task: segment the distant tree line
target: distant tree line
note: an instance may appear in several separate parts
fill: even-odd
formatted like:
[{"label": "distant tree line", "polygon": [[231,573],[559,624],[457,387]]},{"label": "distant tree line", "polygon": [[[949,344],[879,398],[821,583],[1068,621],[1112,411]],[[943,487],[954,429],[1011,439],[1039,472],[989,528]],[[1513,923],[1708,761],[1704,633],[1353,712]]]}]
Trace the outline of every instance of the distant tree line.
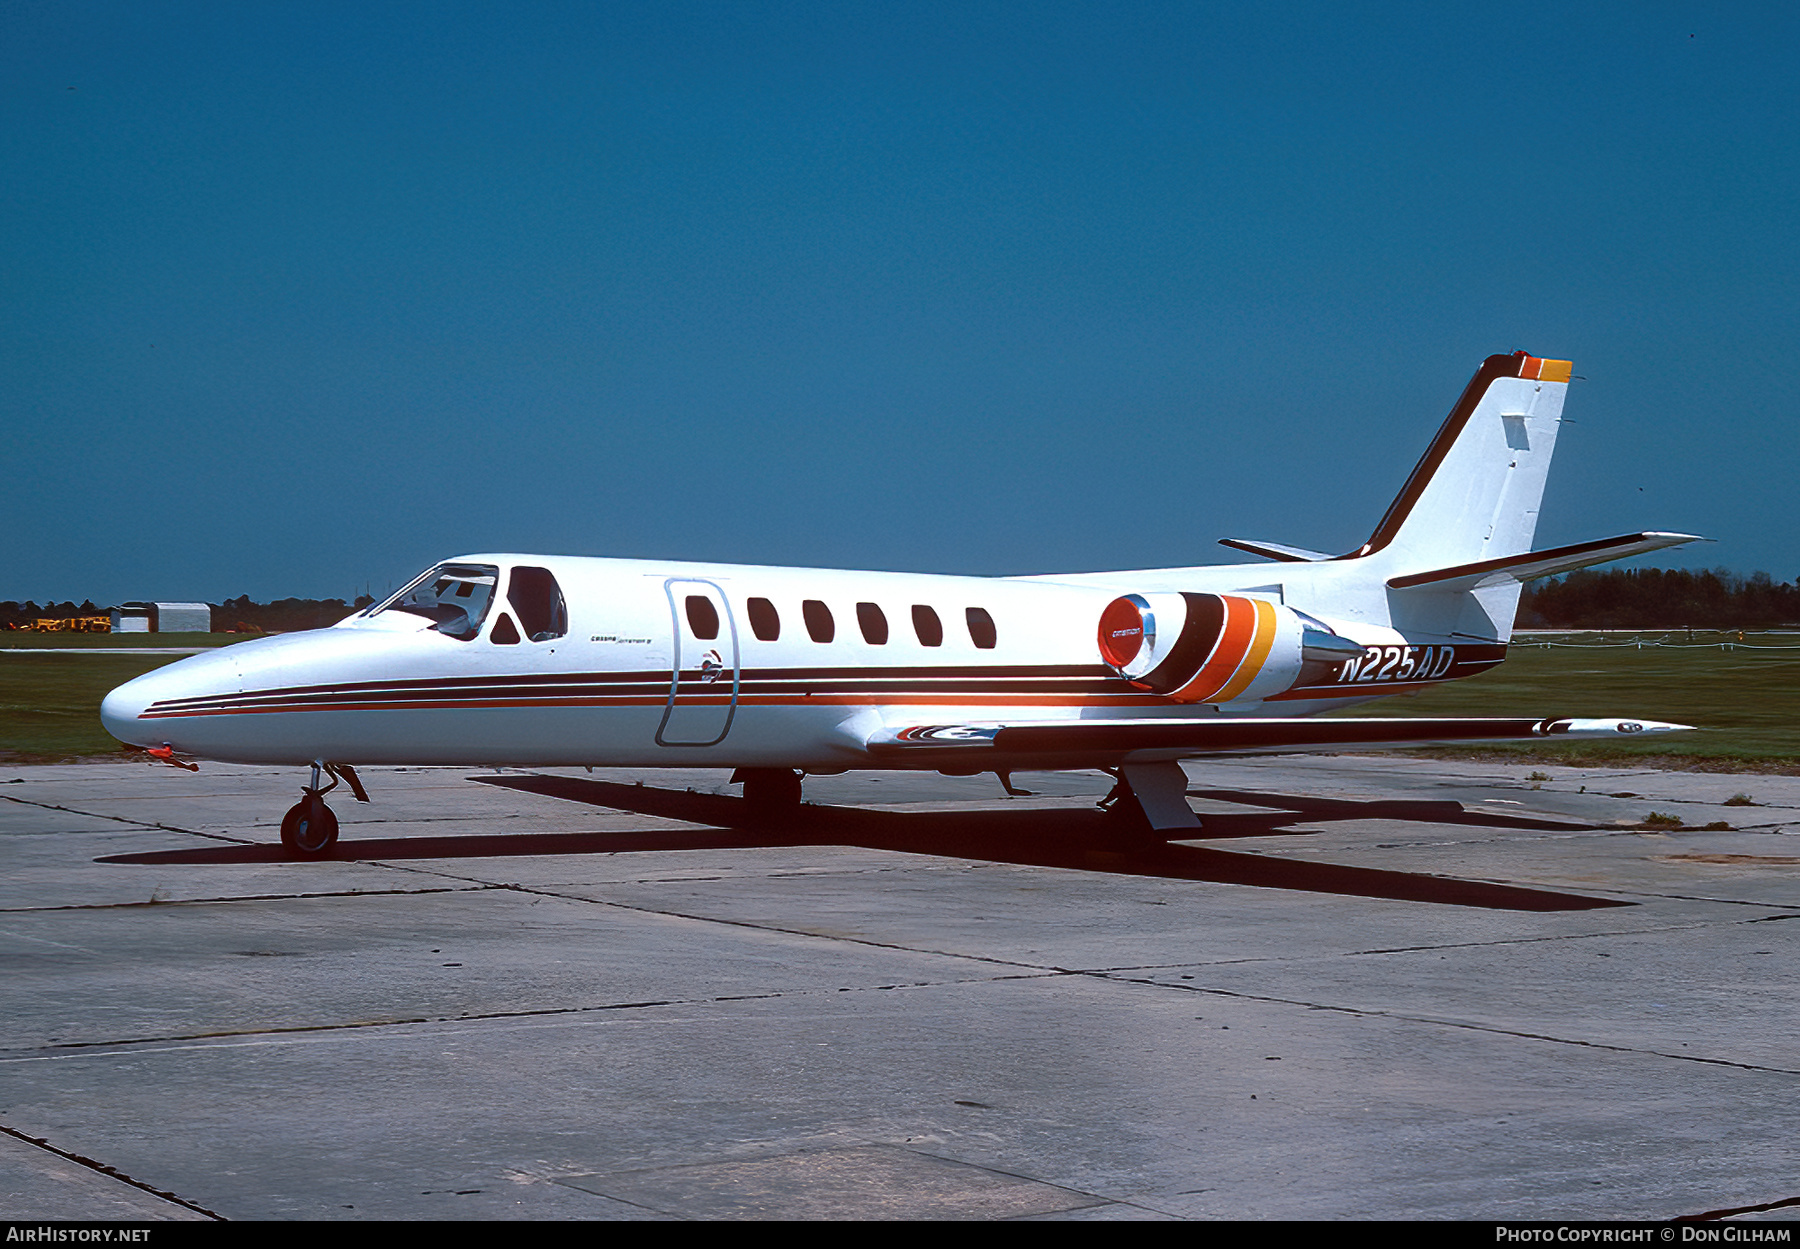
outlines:
[{"label": "distant tree line", "polygon": [[78,605],[71,602],[49,603],[42,606],[32,601],[22,603],[6,601],[0,603],[0,629],[18,629],[34,624],[40,619],[56,619],[63,620],[104,615],[110,609],[95,606],[90,600]]},{"label": "distant tree line", "polygon": [[212,606],[213,629],[218,632],[288,632],[327,627],[337,623],[353,612],[370,605],[374,600],[365,594],[349,605],[340,599],[313,600],[309,599],[284,599],[265,604],[256,603],[244,595]]},{"label": "distant tree line", "polygon": [[[1737,629],[1800,625],[1800,583],[1775,583],[1767,572],[1755,572],[1746,578],[1722,569],[1704,571],[1631,569],[1598,571],[1584,570],[1527,584],[1522,597],[1518,623],[1523,628],[1586,629]],[[276,633],[327,627],[374,602],[365,594],[348,603],[341,599],[284,599],[264,604],[243,595],[211,606],[214,632]],[[105,614],[109,610],[89,602],[38,603],[0,602],[0,629],[21,629],[41,619],[68,619]]]},{"label": "distant tree line", "polygon": [[1584,570],[1527,584],[1521,601],[1518,623],[1521,628],[1586,629],[1728,629],[1767,628],[1785,624],[1800,624],[1800,584],[1775,583],[1767,572],[1755,572],[1746,579],[1723,569],[1703,571],[1648,569]]},{"label": "distant tree line", "polygon": [[[364,594],[348,605],[343,599],[284,599],[265,604],[254,602],[247,595],[210,605],[213,632],[270,633],[296,631],[330,626],[372,603],[373,599]],[[0,601],[0,629],[20,629],[34,624],[41,619],[72,619],[80,617],[106,615],[111,608],[95,606],[90,600],[78,605],[71,602],[48,603]]]}]

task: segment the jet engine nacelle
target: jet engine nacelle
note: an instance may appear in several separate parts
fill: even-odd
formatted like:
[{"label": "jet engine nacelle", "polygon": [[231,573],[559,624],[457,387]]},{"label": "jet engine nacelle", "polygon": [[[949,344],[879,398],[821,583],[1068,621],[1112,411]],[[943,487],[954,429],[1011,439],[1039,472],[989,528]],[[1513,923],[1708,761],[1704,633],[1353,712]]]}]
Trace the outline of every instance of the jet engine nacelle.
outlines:
[{"label": "jet engine nacelle", "polygon": [[1099,624],[1099,650],[1104,663],[1133,683],[1179,702],[1220,704],[1242,699],[1255,701],[1298,685],[1305,665],[1340,663],[1363,655],[1365,648],[1334,633],[1327,625],[1292,609],[1258,598],[1185,592],[1162,592],[1121,596],[1103,610]]}]

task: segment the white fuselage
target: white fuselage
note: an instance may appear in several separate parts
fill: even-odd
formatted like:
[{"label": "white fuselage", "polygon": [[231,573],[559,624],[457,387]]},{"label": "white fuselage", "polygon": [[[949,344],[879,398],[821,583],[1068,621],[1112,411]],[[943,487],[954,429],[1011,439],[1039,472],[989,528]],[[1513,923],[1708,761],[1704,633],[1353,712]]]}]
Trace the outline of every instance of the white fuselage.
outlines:
[{"label": "white fuselage", "polygon": [[[1453,672],[1450,636],[1396,630],[1343,591],[1343,565],[1244,565],[1051,578],[989,578],[568,557],[481,554],[457,562],[500,569],[491,608],[473,636],[452,636],[404,609],[358,613],[337,626],[232,645],[159,669],[112,692],[102,709],[106,727],[124,742],[220,761],[303,764],[320,759],[356,764],[556,765],[783,767],[820,771],[910,765],[872,758],[866,745],[884,726],[991,719],[1040,722],[1217,715],[1298,717],[1479,670],[1500,659],[1502,647],[1463,647]],[[1376,659],[1296,684],[1299,645],[1274,634],[1258,660],[1267,670],[1210,705],[1179,701],[1135,685],[1101,662],[1096,630],[1102,612],[1119,594],[1176,588],[1300,606],[1369,650]],[[534,641],[501,622],[514,569],[549,570],[567,606],[561,635]],[[1340,614],[1321,612],[1320,594],[1344,602]],[[830,615],[830,640],[822,639],[818,605]]]}]

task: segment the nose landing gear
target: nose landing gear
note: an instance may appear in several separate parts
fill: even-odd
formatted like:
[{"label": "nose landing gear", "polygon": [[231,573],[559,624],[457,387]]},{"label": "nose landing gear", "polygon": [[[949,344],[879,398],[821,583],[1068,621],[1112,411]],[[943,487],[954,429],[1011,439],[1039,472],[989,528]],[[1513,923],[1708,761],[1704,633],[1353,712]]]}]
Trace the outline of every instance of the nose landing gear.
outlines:
[{"label": "nose landing gear", "polygon": [[[321,859],[330,855],[338,839],[338,819],[323,800],[323,795],[338,785],[341,779],[348,782],[358,801],[368,802],[369,798],[353,768],[348,765],[327,763],[321,760],[313,762],[312,785],[303,787],[304,797],[284,815],[280,831],[281,841],[290,858],[301,859]],[[321,774],[330,777],[330,784],[320,787]]]}]

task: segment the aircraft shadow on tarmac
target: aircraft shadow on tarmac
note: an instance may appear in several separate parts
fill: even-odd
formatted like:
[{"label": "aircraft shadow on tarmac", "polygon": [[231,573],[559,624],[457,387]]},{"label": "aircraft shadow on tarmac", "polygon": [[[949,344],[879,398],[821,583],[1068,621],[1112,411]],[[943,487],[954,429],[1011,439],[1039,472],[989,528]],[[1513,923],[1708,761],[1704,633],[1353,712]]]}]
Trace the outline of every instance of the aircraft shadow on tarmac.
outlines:
[{"label": "aircraft shadow on tarmac", "polygon": [[[1099,810],[1055,809],[899,813],[808,804],[771,818],[758,814],[741,798],[549,775],[472,776],[483,783],[572,802],[709,826],[702,829],[638,830],[621,832],[360,838],[338,843],[333,858],[342,862],[833,845],[1151,877],[1249,885],[1321,893],[1537,912],[1581,910],[1634,904],[1628,902],[1400,871],[1354,867],[1165,842],[1141,833],[1121,833],[1121,820]],[[1388,819],[1537,831],[1573,831],[1570,824],[1466,811],[1455,801],[1356,801],[1217,790],[1193,791],[1192,796],[1276,809],[1203,815],[1205,840],[1300,833],[1292,824],[1351,819]],[[280,846],[242,845],[109,856],[99,862],[139,864],[221,864],[283,861]]]}]

